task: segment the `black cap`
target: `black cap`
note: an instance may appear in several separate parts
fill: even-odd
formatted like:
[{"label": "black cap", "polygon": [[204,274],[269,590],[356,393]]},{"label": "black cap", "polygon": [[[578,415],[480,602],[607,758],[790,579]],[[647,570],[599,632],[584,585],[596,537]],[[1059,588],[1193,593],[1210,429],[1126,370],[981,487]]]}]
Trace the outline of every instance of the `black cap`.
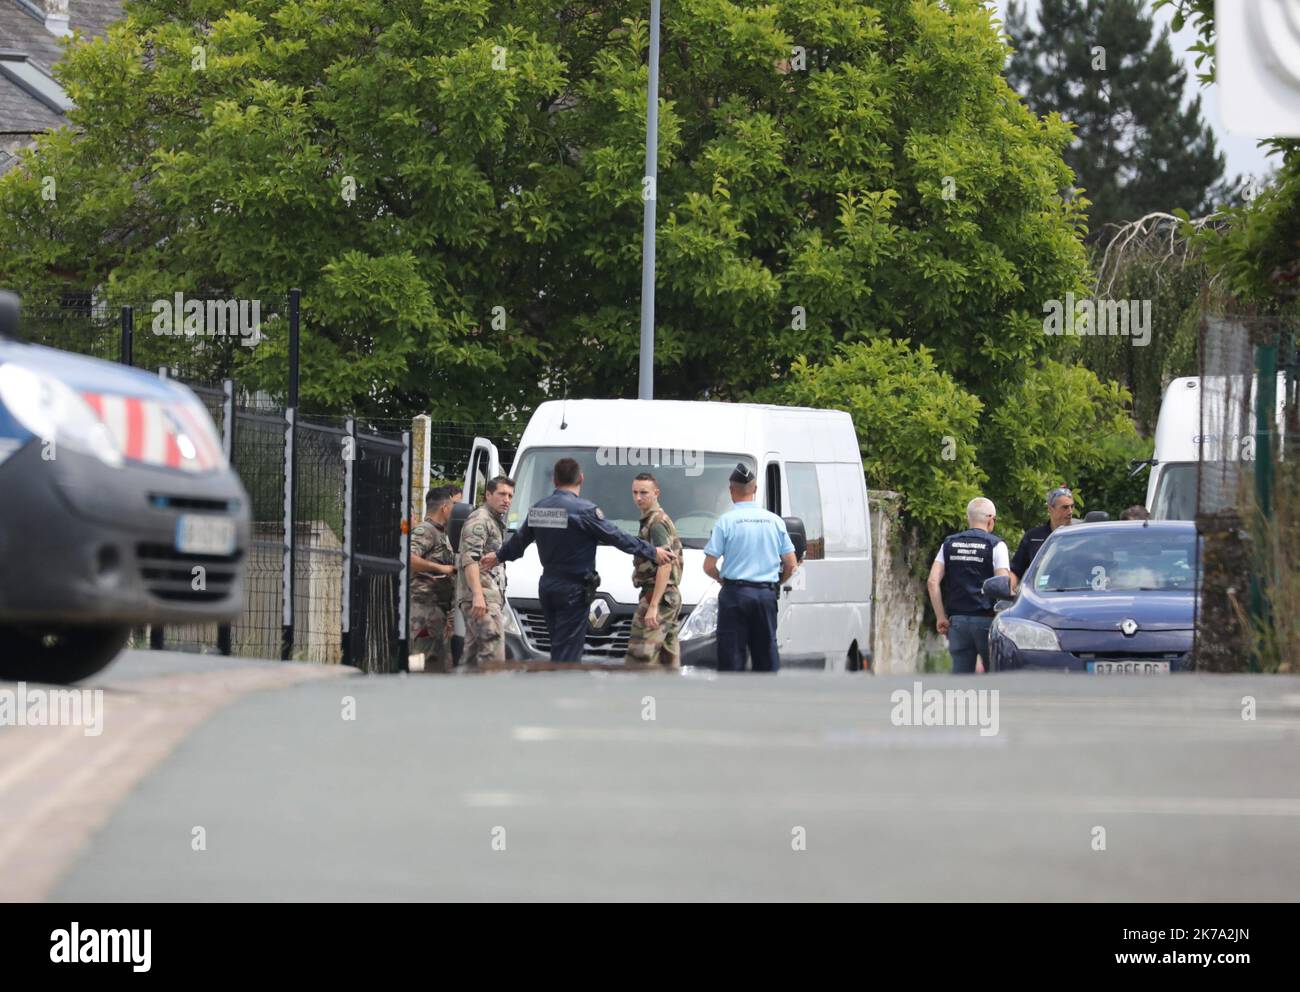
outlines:
[{"label": "black cap", "polygon": [[729,478],[730,482],[737,485],[747,485],[755,481],[756,477],[744,463],[738,463]]}]

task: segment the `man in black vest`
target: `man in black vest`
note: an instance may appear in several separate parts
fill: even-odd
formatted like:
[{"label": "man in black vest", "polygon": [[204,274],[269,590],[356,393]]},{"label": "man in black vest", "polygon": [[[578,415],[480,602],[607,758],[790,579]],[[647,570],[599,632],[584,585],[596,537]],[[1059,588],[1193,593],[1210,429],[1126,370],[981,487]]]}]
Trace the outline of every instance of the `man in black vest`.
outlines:
[{"label": "man in black vest", "polygon": [[954,674],[973,674],[976,669],[976,654],[984,658],[987,666],[989,655],[989,630],[994,614],[991,604],[982,593],[984,580],[996,575],[1010,575],[1009,554],[1005,542],[993,532],[997,512],[991,500],[981,497],[970,501],[967,508],[968,529],[945,539],[933,563],[927,584],[931,602],[937,618],[936,626],[938,633],[946,635]]}]

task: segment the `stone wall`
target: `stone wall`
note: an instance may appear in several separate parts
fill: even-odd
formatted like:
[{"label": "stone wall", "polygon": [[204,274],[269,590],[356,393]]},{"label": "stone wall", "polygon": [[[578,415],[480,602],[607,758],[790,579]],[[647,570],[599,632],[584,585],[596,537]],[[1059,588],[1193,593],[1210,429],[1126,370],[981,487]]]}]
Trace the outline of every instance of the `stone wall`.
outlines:
[{"label": "stone wall", "polygon": [[872,491],[868,494],[872,528],[874,597],[872,623],[873,670],[878,674],[909,673],[918,671],[921,666],[922,650],[921,625],[923,620],[925,584],[914,573],[917,556],[924,553],[918,546],[912,533],[900,520],[902,498],[900,494],[886,491]]}]

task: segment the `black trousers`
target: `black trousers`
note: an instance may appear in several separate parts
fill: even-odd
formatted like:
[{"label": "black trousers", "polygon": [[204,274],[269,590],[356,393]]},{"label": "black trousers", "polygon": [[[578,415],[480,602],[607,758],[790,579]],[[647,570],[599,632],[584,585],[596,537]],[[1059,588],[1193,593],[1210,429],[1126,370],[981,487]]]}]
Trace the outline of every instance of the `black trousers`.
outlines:
[{"label": "black trousers", "polygon": [[718,671],[745,671],[747,651],[755,672],[777,672],[780,666],[776,637],[777,625],[777,593],[772,590],[724,584],[719,593],[717,632]]},{"label": "black trousers", "polygon": [[577,662],[582,660],[588,623],[589,600],[583,584],[566,578],[548,577],[544,572],[539,583],[539,599],[551,640],[551,661]]}]

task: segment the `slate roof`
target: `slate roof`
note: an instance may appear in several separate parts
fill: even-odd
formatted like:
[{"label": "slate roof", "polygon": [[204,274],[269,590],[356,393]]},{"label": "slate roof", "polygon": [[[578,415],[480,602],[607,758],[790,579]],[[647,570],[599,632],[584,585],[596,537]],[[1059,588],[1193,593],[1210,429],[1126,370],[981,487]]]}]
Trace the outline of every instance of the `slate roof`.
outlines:
[{"label": "slate roof", "polygon": [[[0,51],[25,53],[29,63],[48,74],[64,54],[65,42],[53,34],[17,0],[0,0]],[[0,73],[0,136],[28,134],[34,135],[66,123],[64,116],[4,75]],[[109,24],[122,17],[122,0],[70,0],[69,12],[72,29],[86,37],[102,36]],[[0,172],[7,164],[0,160]]]}]

